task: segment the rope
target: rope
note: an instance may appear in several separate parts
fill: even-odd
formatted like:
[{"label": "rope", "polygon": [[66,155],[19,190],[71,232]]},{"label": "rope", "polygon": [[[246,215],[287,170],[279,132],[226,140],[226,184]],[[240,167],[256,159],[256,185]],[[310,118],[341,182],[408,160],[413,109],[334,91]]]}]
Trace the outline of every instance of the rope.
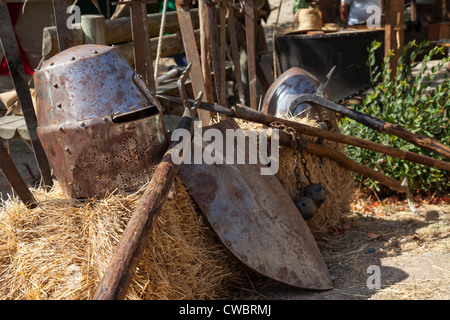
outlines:
[{"label": "rope", "polygon": [[166,19],[167,4],[167,0],[164,0],[163,7],[162,17],[159,35],[157,50],[157,53],[155,61],[155,66],[154,77],[156,80],[158,72],[158,67],[160,56],[161,51],[162,41]]}]

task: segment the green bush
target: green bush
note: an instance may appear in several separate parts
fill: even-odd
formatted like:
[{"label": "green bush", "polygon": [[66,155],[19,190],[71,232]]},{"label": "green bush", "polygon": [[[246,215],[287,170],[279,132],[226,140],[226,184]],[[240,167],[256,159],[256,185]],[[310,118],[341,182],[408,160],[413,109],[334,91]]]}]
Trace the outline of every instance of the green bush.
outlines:
[{"label": "green bush", "polygon": [[[430,44],[426,41],[418,45],[413,41],[405,45],[403,53],[399,60],[396,74],[391,77],[391,70],[388,65],[393,52],[384,58],[381,69],[376,65],[375,54],[382,44],[375,41],[368,50],[369,56],[367,64],[370,70],[372,88],[365,97],[362,104],[354,107],[354,109],[403,127],[412,132],[433,137],[445,145],[450,145],[450,97],[449,93],[450,81],[445,74],[443,82],[433,88],[430,83],[436,78],[438,72],[450,58],[442,58],[434,68],[429,68],[427,63],[438,54],[444,54],[443,47],[434,47],[426,54],[421,62],[414,61],[420,56]],[[406,177],[412,193],[446,191],[450,190],[450,183],[449,172],[435,168],[417,164],[360,148],[348,146],[347,151],[349,156],[354,160],[382,172],[391,177],[401,181]],[[377,132],[362,125],[350,119],[344,118],[341,124],[342,133],[351,135],[407,151],[415,152],[421,154],[444,160],[444,157],[427,150],[417,147],[395,136]],[[358,181],[364,186],[377,191],[390,192],[384,188],[382,190],[378,182],[358,176]],[[413,75],[411,69],[419,67],[418,72]]]}]

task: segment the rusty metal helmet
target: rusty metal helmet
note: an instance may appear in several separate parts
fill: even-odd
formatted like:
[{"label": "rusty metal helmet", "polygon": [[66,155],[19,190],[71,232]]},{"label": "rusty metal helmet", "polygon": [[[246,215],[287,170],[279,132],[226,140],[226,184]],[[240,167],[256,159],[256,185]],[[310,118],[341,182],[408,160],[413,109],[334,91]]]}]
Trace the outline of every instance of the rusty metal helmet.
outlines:
[{"label": "rusty metal helmet", "polygon": [[102,196],[109,192],[118,191],[133,191],[150,180],[167,147],[167,139],[161,106],[153,97],[142,79],[137,75],[117,48],[100,45],[80,45],[66,50],[49,59],[36,73],[37,105],[38,134],[56,178],[65,194],[74,198],[84,198]]},{"label": "rusty metal helmet", "polygon": [[[301,68],[294,67],[289,69],[279,76],[272,84],[267,92],[263,101],[262,108],[262,113],[273,115],[279,117],[291,117],[295,116],[300,118],[307,117],[320,121],[323,121],[335,128],[336,117],[335,113],[320,106],[308,103],[302,103],[296,106],[291,106],[292,101],[301,94],[308,94],[315,93],[321,84],[313,75]],[[329,99],[326,90],[323,97]]]}]

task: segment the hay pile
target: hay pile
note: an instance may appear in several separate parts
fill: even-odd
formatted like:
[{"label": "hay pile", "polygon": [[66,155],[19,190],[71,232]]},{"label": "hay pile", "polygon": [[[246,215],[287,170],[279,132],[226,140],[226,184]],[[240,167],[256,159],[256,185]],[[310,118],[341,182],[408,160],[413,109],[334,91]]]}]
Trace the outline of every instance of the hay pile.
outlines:
[{"label": "hay pile", "polygon": [[[49,193],[39,189],[33,191],[39,203],[39,209],[29,210],[15,198],[3,203],[4,207],[0,209],[0,299],[91,299],[125,227],[139,199],[139,194],[129,195],[111,195],[101,200],[91,200],[84,202],[66,199],[57,183]],[[149,245],[134,277],[126,299],[209,299],[230,298],[233,293],[230,288],[242,286],[247,279],[246,268],[225,249],[196,208],[183,186],[179,184],[177,199],[169,199],[157,219]]]},{"label": "hay pile", "polygon": [[[319,209],[313,218],[307,221],[309,227],[314,236],[318,238],[329,234],[331,229],[341,223],[351,212],[351,204],[354,198],[356,191],[356,186],[354,177],[351,171],[343,167],[339,164],[325,157],[321,157],[305,152],[305,155],[312,183],[321,183],[327,192],[326,200]],[[293,200],[299,196],[294,172],[295,164],[293,157],[293,149],[286,147],[280,146],[279,155],[279,169],[277,177],[284,188]],[[265,129],[265,126],[241,120],[236,121],[244,131],[251,130],[257,132]],[[345,154],[344,145],[331,141],[324,140],[323,144],[332,148]],[[288,118],[290,120],[312,126],[317,126],[316,121],[306,118]],[[299,163],[301,171],[301,182],[304,187],[309,183],[304,174],[303,167]],[[318,138],[305,135],[300,135],[301,138],[313,142],[317,142]]]},{"label": "hay pile", "polygon": [[[17,198],[11,198],[0,204],[0,299],[75,299],[91,299],[98,285],[124,229],[140,198],[142,191],[131,195],[111,195],[99,200],[79,201],[66,198],[56,181],[54,188],[48,192],[41,189],[32,190],[39,204],[38,208],[29,211]],[[178,196],[167,201],[157,219],[147,249],[135,274],[126,299],[230,299],[236,292],[232,288],[247,288],[254,274],[234,257],[220,242],[180,181],[178,181]],[[328,233],[331,227],[339,223],[350,211],[350,204],[356,189],[352,173],[326,158],[321,159],[306,153],[307,160],[312,181],[322,183],[327,192],[327,199],[318,212],[308,223],[316,238]],[[291,197],[295,198],[297,194],[295,177],[293,173],[294,165],[291,148],[281,147],[278,178]],[[245,130],[262,130],[261,126],[239,120],[239,125]],[[323,142],[328,145],[342,151],[342,147],[335,143]],[[306,186],[306,179],[302,175],[302,181]],[[311,141],[315,138],[305,137]]]}]

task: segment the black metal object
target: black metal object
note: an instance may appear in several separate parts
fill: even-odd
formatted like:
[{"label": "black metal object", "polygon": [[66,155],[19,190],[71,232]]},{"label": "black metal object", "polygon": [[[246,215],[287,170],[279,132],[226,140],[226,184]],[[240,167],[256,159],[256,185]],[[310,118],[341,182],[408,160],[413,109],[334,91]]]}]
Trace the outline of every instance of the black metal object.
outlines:
[{"label": "black metal object", "polygon": [[36,130],[37,126],[37,121],[31,96],[19,50],[13,27],[5,0],[0,0],[0,41],[4,54],[18,98],[29,134],[31,142],[41,175],[46,186],[52,186],[53,182],[49,164],[40,141],[38,138]]},{"label": "black metal object", "polygon": [[[327,87],[327,91],[331,100],[338,102],[357,94],[365,90],[370,87],[370,77],[369,70],[366,64],[368,57],[367,49],[371,44],[375,40],[383,42],[384,38],[384,32],[380,30],[370,30],[368,31],[344,31],[319,35],[306,35],[302,34],[280,35],[276,35],[275,40],[277,53],[278,55],[282,72],[284,72],[293,67],[299,67],[309,72],[315,77],[320,80],[325,78],[331,68],[337,66],[334,74]],[[380,48],[376,53],[377,57],[377,63],[381,64],[384,50]]]},{"label": "black metal object", "polygon": [[320,95],[314,94],[303,94],[293,99],[289,107],[290,110],[294,110],[300,104],[306,102],[311,102],[343,115],[377,131],[382,132],[384,127],[385,121],[357,111],[350,109],[328,100]]}]

